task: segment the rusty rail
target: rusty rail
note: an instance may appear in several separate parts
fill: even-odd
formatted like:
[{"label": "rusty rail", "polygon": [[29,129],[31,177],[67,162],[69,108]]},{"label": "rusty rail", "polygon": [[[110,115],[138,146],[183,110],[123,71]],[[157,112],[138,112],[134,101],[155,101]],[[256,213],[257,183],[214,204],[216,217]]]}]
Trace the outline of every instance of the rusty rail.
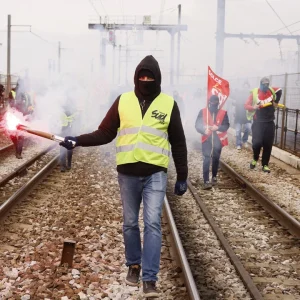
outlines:
[{"label": "rusty rail", "polygon": [[272,201],[265,195],[258,190],[246,179],[233,170],[229,165],[220,160],[220,166],[223,171],[229,175],[232,179],[236,181],[243,186],[248,193],[261,204],[263,208],[295,237],[300,238],[300,223],[295,218],[290,215],[284,210]]},{"label": "rusty rail", "polygon": [[0,187],[5,185],[6,183],[26,170],[26,168],[33,164],[36,160],[56,147],[56,143],[48,147],[39,153],[28,161],[23,164],[15,169],[15,170],[0,180]]},{"label": "rusty rail", "polygon": [[0,206],[0,219],[4,218],[5,216],[9,211],[14,206],[27,196],[38,183],[42,180],[56,167],[59,157],[59,155],[55,157],[41,170],[32,178],[16,192],[7,200]]}]

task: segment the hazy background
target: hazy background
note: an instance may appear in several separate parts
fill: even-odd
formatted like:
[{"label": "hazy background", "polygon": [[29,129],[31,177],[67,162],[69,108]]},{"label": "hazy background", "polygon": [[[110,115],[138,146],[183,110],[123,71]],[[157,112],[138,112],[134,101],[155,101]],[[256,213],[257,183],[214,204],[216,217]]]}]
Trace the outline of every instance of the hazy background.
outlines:
[{"label": "hazy background", "polygon": [[[162,89],[171,93],[175,88],[187,99],[192,99],[198,87],[202,89],[202,98],[204,99],[207,69],[208,64],[215,70],[215,37],[217,17],[217,0],[166,0],[161,15],[161,24],[177,24],[177,5],[182,4],[182,24],[188,24],[188,31],[182,32],[180,68],[180,85],[177,85],[176,72],[174,74],[175,87],[169,87],[170,56],[170,33],[150,31],[144,32],[142,46],[138,41],[137,31],[116,31],[116,46],[121,45],[121,65],[117,64],[119,60],[118,47],[115,53],[114,82],[113,79],[113,45],[107,45],[107,57],[105,69],[100,62],[100,42],[102,38],[108,38],[108,33],[88,29],[88,23],[98,23],[100,16],[115,20],[131,19],[141,24],[143,15],[151,15],[153,25],[159,21],[162,1],[116,0],[0,0],[0,74],[6,74],[7,28],[7,15],[11,13],[12,25],[31,25],[31,33],[28,27],[12,26],[11,73],[20,76],[29,75],[32,88],[37,94],[37,104],[36,113],[39,118],[51,123],[51,115],[58,115],[64,105],[70,105],[81,111],[84,127],[80,127],[81,131],[93,129],[100,122],[111,102],[111,91],[118,87],[120,78],[120,86],[126,88],[126,81],[132,89],[134,69],[144,56],[151,54],[158,59],[163,74]],[[279,46],[278,40],[253,40],[225,39],[224,78],[260,77],[266,75],[297,71],[297,41],[283,40]],[[229,33],[258,33],[263,34],[276,33],[291,34],[287,29],[277,30],[284,26],[265,0],[226,0],[226,12],[225,31]],[[300,34],[300,0],[268,0],[285,24],[297,23],[289,28],[293,34]],[[61,41],[61,73],[57,72],[58,60],[58,41]],[[192,111],[200,109],[203,105],[199,99],[191,105]],[[126,45],[127,45],[129,60],[127,74],[125,69]],[[176,50],[175,52],[175,69],[176,71]],[[175,35],[175,50],[177,43]]]}]

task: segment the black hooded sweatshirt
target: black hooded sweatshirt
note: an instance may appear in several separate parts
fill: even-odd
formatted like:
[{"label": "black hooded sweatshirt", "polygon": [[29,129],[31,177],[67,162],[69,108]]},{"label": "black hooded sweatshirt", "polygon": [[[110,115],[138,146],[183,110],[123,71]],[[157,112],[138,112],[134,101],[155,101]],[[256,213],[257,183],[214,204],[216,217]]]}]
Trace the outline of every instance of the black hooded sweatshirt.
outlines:
[{"label": "black hooded sweatshirt", "polygon": [[[135,88],[134,91],[140,103],[143,118],[152,101],[161,93],[161,74],[158,62],[150,55],[144,58],[137,67],[135,72],[134,79]],[[171,145],[172,154],[177,172],[177,180],[184,181],[187,179],[188,172],[187,161],[187,149],[186,142],[179,111],[177,103],[174,100],[174,104],[170,119],[168,130],[169,141]],[[120,126],[120,119],[118,110],[120,95],[114,102],[96,131],[76,137],[78,146],[95,146],[110,143],[117,135],[118,129]],[[133,176],[148,176],[160,171],[167,172],[167,169],[159,166],[142,162],[138,162],[134,163],[124,164],[117,166],[117,171],[120,173]],[[138,80],[140,72],[146,71],[154,76],[155,82],[142,82]],[[145,84],[149,83],[149,89],[145,88]]]}]

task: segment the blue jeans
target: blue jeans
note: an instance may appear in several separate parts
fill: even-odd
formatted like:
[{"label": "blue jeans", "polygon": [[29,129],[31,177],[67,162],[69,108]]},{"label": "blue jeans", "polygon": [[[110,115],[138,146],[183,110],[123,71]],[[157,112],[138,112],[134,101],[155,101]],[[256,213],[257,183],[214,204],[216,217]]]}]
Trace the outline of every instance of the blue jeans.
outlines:
[{"label": "blue jeans", "polygon": [[[118,178],[123,209],[123,232],[125,247],[126,266],[137,264],[142,264],[142,281],[157,281],[157,274],[159,271],[162,236],[161,229],[161,220],[162,208],[166,192],[167,176],[165,172],[162,171],[145,177],[130,176],[118,173]],[[143,199],[144,240],[143,238],[143,252],[141,248],[141,243],[140,230],[138,221],[140,206]]]},{"label": "blue jeans", "polygon": [[[242,144],[247,142],[248,141],[248,137],[251,131],[251,123],[246,123],[242,124],[240,123],[236,123],[236,146],[242,146]],[[242,126],[244,126],[243,137],[242,136]]]},{"label": "blue jeans", "polygon": [[219,162],[222,149],[222,146],[218,137],[217,138],[215,134],[214,138],[214,142],[213,143],[211,138],[210,138],[206,141],[202,143],[202,153],[204,158],[203,161],[203,178],[204,182],[209,182],[209,178],[210,166],[212,162],[212,177],[216,177],[218,172]]}]

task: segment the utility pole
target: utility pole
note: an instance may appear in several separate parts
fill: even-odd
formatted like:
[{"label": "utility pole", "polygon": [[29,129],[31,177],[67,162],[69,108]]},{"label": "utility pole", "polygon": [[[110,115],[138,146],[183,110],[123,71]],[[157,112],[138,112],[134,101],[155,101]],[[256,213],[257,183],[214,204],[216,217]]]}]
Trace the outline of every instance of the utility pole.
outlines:
[{"label": "utility pole", "polygon": [[126,55],[125,70],[125,81],[127,87],[128,84],[128,59],[129,54],[128,43],[128,31],[126,31]]},{"label": "utility pole", "polygon": [[216,46],[216,73],[221,76],[223,75],[224,45],[225,38],[238,38],[243,40],[247,38],[252,40],[261,38],[262,39],[275,39],[280,43],[284,39],[293,39],[297,41],[298,49],[298,62],[297,66],[298,70],[298,73],[300,73],[300,35],[288,35],[278,34],[274,35],[262,34],[245,34],[241,33],[237,34],[233,33],[225,33],[225,0],[218,0],[218,18],[217,23]]},{"label": "utility pole", "polygon": [[[162,25],[164,24],[148,24],[150,23],[144,24],[125,24],[123,23],[121,24],[113,22],[107,22],[109,21],[98,24],[88,24],[88,28],[94,30],[115,30],[113,31],[120,30],[126,30],[126,31],[135,29],[136,30],[166,31],[170,33],[171,37],[171,51],[170,74],[170,82],[172,86],[173,84],[174,66],[174,35],[179,32],[182,31],[187,31],[187,25],[179,24],[171,24],[173,25],[168,24]],[[126,73],[127,75],[127,70]]]},{"label": "utility pole", "polygon": [[112,82],[114,85],[115,77],[115,48],[116,46],[114,42],[113,47],[113,64],[112,68],[113,68],[112,72],[113,70],[112,75]]},{"label": "utility pole", "polygon": [[[181,33],[182,32],[178,31],[177,42],[177,84],[179,84],[180,67],[180,47],[181,37]],[[181,4],[179,4],[178,7],[178,25],[182,24],[181,23]]]},{"label": "utility pole", "polygon": [[121,45],[119,45],[119,61],[118,76],[118,85],[120,85],[120,77],[121,63]]},{"label": "utility pole", "polygon": [[11,89],[11,70],[10,66],[11,58],[11,15],[8,15],[8,22],[7,39],[7,83],[6,90],[7,98]]},{"label": "utility pole", "polygon": [[217,22],[216,43],[216,73],[220,76],[222,76],[223,72],[224,58],[224,43],[225,23],[225,0],[218,0],[217,7]]},{"label": "utility pole", "polygon": [[59,40],[58,45],[58,73],[60,73],[61,69],[61,43]]},{"label": "utility pole", "polygon": [[170,58],[171,58],[170,65],[170,83],[172,87],[174,83],[174,81],[173,83],[174,75],[174,34],[175,34],[172,30],[171,35],[171,47],[170,51],[171,49]]}]

